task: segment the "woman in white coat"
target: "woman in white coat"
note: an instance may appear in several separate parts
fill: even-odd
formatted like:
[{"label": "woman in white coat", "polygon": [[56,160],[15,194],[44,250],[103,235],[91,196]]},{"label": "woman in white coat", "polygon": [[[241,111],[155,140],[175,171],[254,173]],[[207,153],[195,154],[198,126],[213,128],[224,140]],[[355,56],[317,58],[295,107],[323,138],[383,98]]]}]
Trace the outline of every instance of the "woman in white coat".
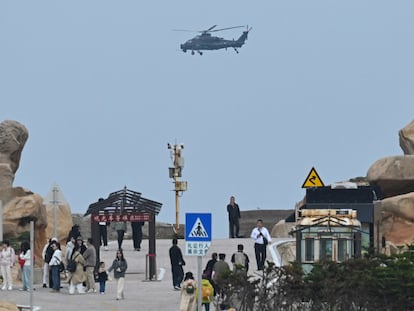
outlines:
[{"label": "woman in white coat", "polygon": [[4,290],[9,289],[7,290],[11,290],[13,289],[12,278],[11,270],[15,263],[15,252],[8,241],[4,241],[3,244],[2,249],[0,253],[0,263],[1,273],[3,280],[3,285],[1,289]]}]

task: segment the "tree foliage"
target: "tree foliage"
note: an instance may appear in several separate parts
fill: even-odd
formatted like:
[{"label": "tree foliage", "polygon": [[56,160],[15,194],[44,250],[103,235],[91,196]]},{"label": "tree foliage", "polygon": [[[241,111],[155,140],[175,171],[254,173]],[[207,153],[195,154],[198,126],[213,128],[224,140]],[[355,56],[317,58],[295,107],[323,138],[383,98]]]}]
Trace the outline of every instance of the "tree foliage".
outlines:
[{"label": "tree foliage", "polygon": [[235,307],[241,311],[273,311],[277,310],[286,311],[313,310],[346,311],[355,310],[374,311],[414,310],[414,245],[407,245],[407,250],[399,254],[390,256],[382,255],[350,260],[340,263],[325,261],[315,264],[311,272],[305,275],[299,264],[295,263],[285,267],[276,267],[269,261],[265,270],[259,275],[255,273],[247,278],[230,272],[221,280],[222,296],[220,301],[226,305]]}]

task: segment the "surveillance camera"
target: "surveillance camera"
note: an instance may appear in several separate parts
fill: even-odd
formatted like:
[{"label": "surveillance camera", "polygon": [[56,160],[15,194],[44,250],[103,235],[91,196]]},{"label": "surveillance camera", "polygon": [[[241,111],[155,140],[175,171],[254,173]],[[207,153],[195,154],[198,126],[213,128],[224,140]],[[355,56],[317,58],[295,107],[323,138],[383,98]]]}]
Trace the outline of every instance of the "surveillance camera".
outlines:
[{"label": "surveillance camera", "polygon": [[167,145],[168,149],[171,149],[171,144],[169,142]]},{"label": "surveillance camera", "polygon": [[182,144],[180,145],[181,149],[184,149],[184,144]]}]

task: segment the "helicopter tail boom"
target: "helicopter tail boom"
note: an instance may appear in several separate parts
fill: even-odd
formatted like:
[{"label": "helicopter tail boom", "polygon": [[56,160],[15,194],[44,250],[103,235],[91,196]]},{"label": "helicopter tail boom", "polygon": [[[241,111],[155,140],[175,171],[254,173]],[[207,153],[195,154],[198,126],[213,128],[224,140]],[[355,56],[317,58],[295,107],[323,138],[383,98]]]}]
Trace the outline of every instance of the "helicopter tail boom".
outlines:
[{"label": "helicopter tail boom", "polygon": [[243,31],[242,35],[236,40],[237,46],[240,47],[244,44],[247,39],[249,31],[251,30],[251,28],[244,31]]}]

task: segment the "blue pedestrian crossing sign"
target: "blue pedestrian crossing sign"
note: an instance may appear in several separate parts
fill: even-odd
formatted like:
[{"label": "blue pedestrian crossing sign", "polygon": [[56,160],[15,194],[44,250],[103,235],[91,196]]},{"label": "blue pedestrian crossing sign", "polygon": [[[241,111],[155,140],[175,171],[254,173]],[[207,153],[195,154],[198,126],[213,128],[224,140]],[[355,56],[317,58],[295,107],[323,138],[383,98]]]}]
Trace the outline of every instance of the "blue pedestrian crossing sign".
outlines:
[{"label": "blue pedestrian crossing sign", "polygon": [[203,242],[210,241],[210,243],[212,239],[211,224],[211,213],[186,213],[186,221],[185,225],[186,229],[185,241]]}]

